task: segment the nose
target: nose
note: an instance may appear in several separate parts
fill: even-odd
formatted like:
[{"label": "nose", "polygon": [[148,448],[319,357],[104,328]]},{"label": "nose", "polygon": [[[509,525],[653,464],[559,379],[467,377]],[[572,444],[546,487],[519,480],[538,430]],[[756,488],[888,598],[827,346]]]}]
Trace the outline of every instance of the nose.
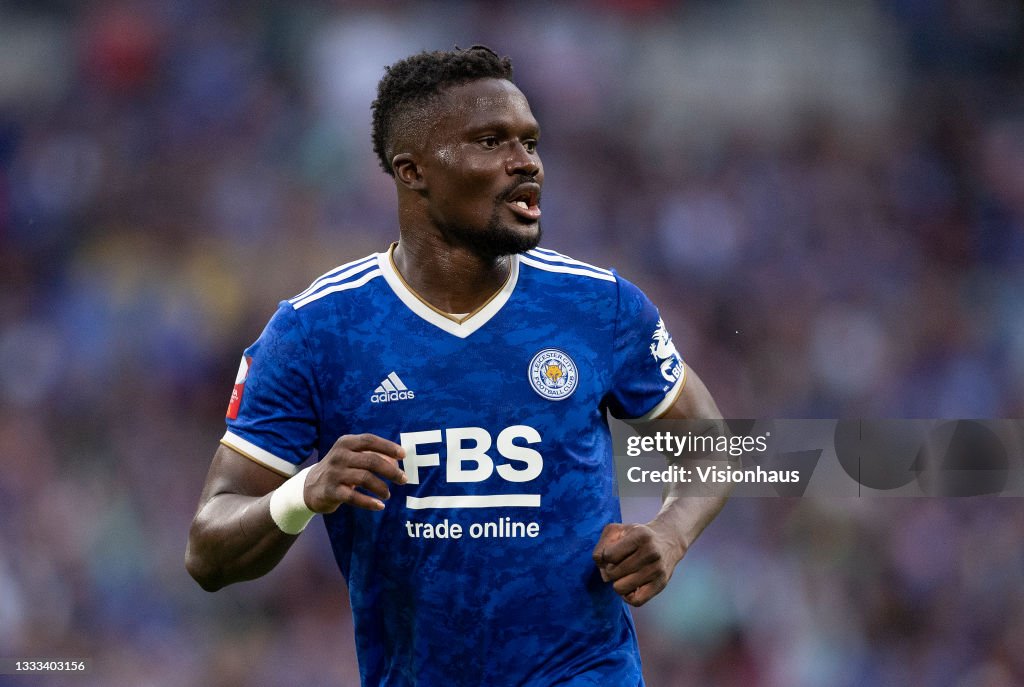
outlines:
[{"label": "nose", "polygon": [[531,153],[526,148],[521,141],[515,141],[512,146],[512,150],[510,155],[506,162],[506,172],[510,175],[524,174],[532,177],[537,176],[541,169],[541,165],[539,157],[536,152]]}]

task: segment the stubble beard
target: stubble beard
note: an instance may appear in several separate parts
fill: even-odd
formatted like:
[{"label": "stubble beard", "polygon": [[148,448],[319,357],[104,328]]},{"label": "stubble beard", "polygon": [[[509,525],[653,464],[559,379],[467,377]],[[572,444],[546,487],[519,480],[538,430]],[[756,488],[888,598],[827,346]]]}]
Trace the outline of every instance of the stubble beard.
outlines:
[{"label": "stubble beard", "polygon": [[505,204],[503,200],[496,204],[486,227],[482,230],[467,229],[451,225],[440,227],[447,242],[465,247],[483,260],[492,261],[500,257],[521,253],[537,247],[540,242],[542,231],[539,220],[534,226],[535,232],[520,232],[500,220],[499,213]]}]

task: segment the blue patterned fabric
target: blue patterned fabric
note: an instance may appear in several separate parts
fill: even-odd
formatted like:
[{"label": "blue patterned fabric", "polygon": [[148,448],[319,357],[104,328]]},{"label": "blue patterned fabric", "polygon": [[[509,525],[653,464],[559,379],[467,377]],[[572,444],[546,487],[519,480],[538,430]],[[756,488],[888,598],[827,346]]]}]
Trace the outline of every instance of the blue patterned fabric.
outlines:
[{"label": "blue patterned fabric", "polygon": [[540,249],[514,257],[509,283],[486,307],[459,324],[431,309],[405,287],[385,252],[329,272],[296,298],[283,302],[257,342],[244,352],[250,360],[237,418],[229,420],[225,443],[258,460],[296,466],[314,454],[325,455],[340,435],[369,432],[405,445],[408,485],[393,485],[385,511],[373,512],[345,506],[324,518],[338,565],[348,583],[364,686],[643,685],[633,622],[625,602],[600,577],[590,555],[605,524],[620,520],[606,410],[621,418],[637,418],[668,405],[684,381],[683,367],[653,305],[638,288],[616,274]]}]

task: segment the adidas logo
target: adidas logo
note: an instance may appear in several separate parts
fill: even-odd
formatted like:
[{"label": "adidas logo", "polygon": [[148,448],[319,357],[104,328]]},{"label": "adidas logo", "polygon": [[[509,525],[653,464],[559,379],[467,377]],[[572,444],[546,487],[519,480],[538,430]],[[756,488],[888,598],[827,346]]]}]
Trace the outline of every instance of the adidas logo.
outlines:
[{"label": "adidas logo", "polygon": [[370,398],[371,403],[383,403],[401,400],[409,400],[414,398],[414,392],[408,388],[393,370],[381,383],[374,391]]}]

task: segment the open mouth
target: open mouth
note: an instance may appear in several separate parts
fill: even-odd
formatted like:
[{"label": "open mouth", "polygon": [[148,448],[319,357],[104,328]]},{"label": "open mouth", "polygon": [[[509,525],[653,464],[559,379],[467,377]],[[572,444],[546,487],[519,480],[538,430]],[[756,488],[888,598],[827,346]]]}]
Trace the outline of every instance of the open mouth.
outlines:
[{"label": "open mouth", "polygon": [[507,202],[513,213],[522,218],[531,222],[536,221],[541,217],[541,210],[539,206],[540,188],[538,184],[534,183],[526,183],[517,187],[509,196]]}]

